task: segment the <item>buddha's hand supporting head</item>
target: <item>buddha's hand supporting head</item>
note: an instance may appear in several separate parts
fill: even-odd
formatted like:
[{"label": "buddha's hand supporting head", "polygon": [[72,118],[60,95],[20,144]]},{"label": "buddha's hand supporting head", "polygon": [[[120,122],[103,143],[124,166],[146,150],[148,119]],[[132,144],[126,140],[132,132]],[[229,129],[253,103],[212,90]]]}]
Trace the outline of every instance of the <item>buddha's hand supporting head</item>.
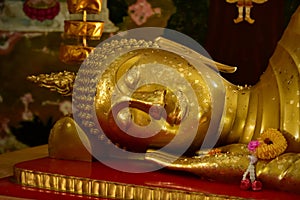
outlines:
[{"label": "buddha's hand supporting head", "polygon": [[146,49],[140,49],[131,51],[114,60],[103,74],[97,85],[96,100],[96,107],[97,117],[100,124],[107,137],[114,143],[128,150],[138,152],[142,152],[149,148],[161,148],[167,145],[171,147],[167,150],[174,151],[184,148],[191,150],[198,149],[204,138],[210,123],[211,117],[211,96],[209,88],[202,76],[186,59],[174,53],[160,49],[148,48]]}]

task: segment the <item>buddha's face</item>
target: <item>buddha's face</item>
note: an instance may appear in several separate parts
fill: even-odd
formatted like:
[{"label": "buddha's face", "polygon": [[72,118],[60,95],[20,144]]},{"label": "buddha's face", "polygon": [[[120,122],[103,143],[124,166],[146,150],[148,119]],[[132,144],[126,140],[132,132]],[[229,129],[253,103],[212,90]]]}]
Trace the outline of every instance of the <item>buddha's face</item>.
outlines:
[{"label": "buddha's face", "polygon": [[[113,61],[102,75],[97,87],[96,100],[96,111],[99,123],[108,138],[114,143],[125,149],[136,152],[142,152],[150,148],[160,148],[172,142],[171,150],[179,148],[188,141],[191,145],[190,150],[199,147],[203,140],[207,131],[211,117],[211,98],[209,90],[201,75],[189,62],[179,55],[164,50],[148,48],[146,49],[140,49],[131,51],[117,58]],[[177,140],[172,141],[176,135]]]}]

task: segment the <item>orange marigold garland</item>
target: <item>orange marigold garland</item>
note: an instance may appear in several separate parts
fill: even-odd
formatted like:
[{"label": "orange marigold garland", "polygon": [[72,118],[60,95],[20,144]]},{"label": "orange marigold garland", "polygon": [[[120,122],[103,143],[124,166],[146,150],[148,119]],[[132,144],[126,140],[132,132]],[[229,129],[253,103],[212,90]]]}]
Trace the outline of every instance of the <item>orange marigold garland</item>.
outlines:
[{"label": "orange marigold garland", "polygon": [[258,139],[259,143],[259,145],[256,149],[256,156],[261,159],[271,159],[276,157],[283,153],[286,150],[287,146],[287,142],[285,138],[281,132],[275,129],[271,128],[269,128],[264,131]]},{"label": "orange marigold garland", "polygon": [[278,156],[284,152],[286,150],[287,146],[287,142],[285,138],[281,132],[275,129],[271,128],[269,128],[263,132],[258,140],[250,141],[248,145],[248,149],[250,153],[248,156],[250,160],[249,165],[246,171],[244,172],[243,177],[240,184],[240,188],[244,190],[247,190],[251,188],[255,191],[258,191],[262,189],[262,185],[261,181],[257,180],[256,179],[255,169],[255,165],[258,159],[272,159]]}]

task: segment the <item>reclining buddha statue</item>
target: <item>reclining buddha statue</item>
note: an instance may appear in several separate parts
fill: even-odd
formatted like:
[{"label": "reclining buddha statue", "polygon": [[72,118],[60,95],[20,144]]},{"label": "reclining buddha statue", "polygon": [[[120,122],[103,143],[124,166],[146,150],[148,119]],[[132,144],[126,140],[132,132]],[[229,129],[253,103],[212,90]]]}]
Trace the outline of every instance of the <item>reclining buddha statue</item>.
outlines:
[{"label": "reclining buddha statue", "polygon": [[[258,160],[255,168],[256,176],[265,187],[276,188],[281,190],[297,192],[300,186],[300,108],[300,76],[299,72],[300,62],[300,6],[292,17],[289,24],[269,61],[269,65],[257,84],[253,86],[237,86],[225,80],[217,71],[234,72],[235,68],[215,62],[199,53],[199,49],[194,48],[187,43],[179,44],[185,40],[168,37],[168,31],[159,29],[159,34],[151,33],[156,28],[146,28],[147,36],[144,28],[121,33],[109,39],[93,51],[84,62],[77,73],[63,72],[28,77],[28,79],[40,85],[62,93],[64,95],[72,95],[73,105],[73,116],[61,119],[53,127],[49,140],[49,155],[55,158],[88,160],[78,148],[79,143],[75,143],[72,156],[59,147],[64,146],[64,133],[78,136],[94,158],[109,154],[107,149],[119,149],[123,152],[142,153],[145,159],[172,170],[186,171],[207,179],[223,181],[230,180],[234,182],[240,181],[249,164],[248,155],[254,154]],[[249,151],[246,146],[255,140],[259,144],[254,151]]]}]

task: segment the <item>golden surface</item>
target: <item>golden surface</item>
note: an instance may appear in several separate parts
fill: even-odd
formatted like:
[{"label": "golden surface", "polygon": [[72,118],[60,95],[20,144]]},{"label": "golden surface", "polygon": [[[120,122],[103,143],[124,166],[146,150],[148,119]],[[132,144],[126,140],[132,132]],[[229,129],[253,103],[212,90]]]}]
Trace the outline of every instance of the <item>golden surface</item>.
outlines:
[{"label": "golden surface", "polygon": [[18,183],[24,186],[33,187],[52,190],[62,192],[66,192],[81,195],[87,195],[91,196],[108,198],[117,199],[127,199],[142,200],[146,199],[151,200],[170,200],[174,199],[187,200],[198,200],[205,199],[210,200],[233,199],[243,199],[237,197],[212,194],[208,194],[199,192],[192,192],[173,189],[155,187],[136,185],[99,180],[69,176],[48,173],[23,169],[15,168],[15,176],[17,183]]},{"label": "golden surface", "polygon": [[[270,64],[258,83],[252,87],[243,87],[234,85],[224,80],[226,90],[225,109],[223,114],[221,135],[218,142],[219,146],[236,143],[242,145],[258,138],[263,131],[269,128],[277,129],[284,133],[289,145],[285,153],[275,159],[258,162],[258,176],[264,184],[283,190],[296,191],[300,183],[299,164],[300,143],[299,138],[300,127],[299,104],[299,74],[300,54],[299,50],[300,44],[300,8],[298,8],[270,60]],[[164,60],[173,63],[181,63],[180,67],[175,68],[181,71],[183,75],[189,72],[194,75],[189,81],[200,80],[196,87],[204,86],[202,80],[192,68],[183,68],[189,65],[177,57],[160,50],[142,49],[121,56],[109,66],[111,70],[107,70],[98,84],[96,98],[96,108],[100,125],[108,128],[103,131],[111,137],[112,141],[119,144],[127,149],[140,150],[125,144],[133,138],[126,138],[120,129],[114,128],[109,130],[109,126],[116,127],[110,114],[112,90],[115,86],[114,82],[133,66]],[[164,161],[161,157],[151,157],[152,153],[146,157],[171,169],[190,171],[203,177],[222,180],[235,176],[237,179],[242,176],[242,172],[247,168],[249,151],[241,155],[230,154],[232,148],[227,148],[225,154],[201,157],[184,157],[179,160],[185,163],[172,163]],[[210,98],[207,86],[195,89],[197,97],[201,97],[199,105],[203,111],[200,115],[204,120],[199,119],[200,127],[191,149],[199,149],[207,129],[207,123],[210,119]],[[162,127],[166,128],[162,134],[149,141],[148,146],[159,148],[171,141],[173,135],[177,133],[175,124],[167,124],[163,122]],[[133,116],[137,115],[141,117],[135,123],[140,124],[148,119],[143,113],[145,109],[131,110]],[[146,89],[148,93],[158,89],[152,85],[148,85]],[[176,102],[176,100],[165,98],[166,102]],[[144,109],[149,105],[145,102]],[[163,87],[159,90],[167,89]],[[165,103],[171,105],[175,103]]]},{"label": "golden surface", "polygon": [[93,39],[100,39],[100,38],[102,35],[104,27],[104,22],[83,21],[71,20],[65,20],[64,23],[64,32],[67,36],[78,37],[87,37]]},{"label": "golden surface", "polygon": [[55,123],[50,133],[49,138],[48,147],[49,145],[49,156],[53,158],[62,159],[76,160],[85,161],[92,161],[92,157],[88,150],[86,150],[91,148],[89,146],[85,147],[82,143],[83,140],[88,145],[88,140],[86,136],[81,129],[71,117],[66,116],[61,119]]},{"label": "golden surface", "polygon": [[293,16],[287,28],[277,46],[273,55],[270,60],[268,68],[256,85],[252,87],[246,87],[234,86],[226,81],[226,108],[222,119],[224,124],[219,142],[220,146],[230,144],[232,145],[220,147],[223,153],[212,155],[206,153],[198,152],[200,156],[190,157],[183,157],[172,163],[173,156],[162,152],[148,151],[146,158],[174,170],[188,171],[203,177],[222,181],[227,180],[241,180],[242,174],[246,169],[249,162],[247,156],[249,153],[245,144],[259,137],[262,132],[270,128],[281,130],[286,138],[288,146],[284,153],[273,159],[263,160],[259,160],[256,166],[257,177],[262,181],[263,185],[281,190],[295,192],[299,192],[300,178],[300,141],[299,137],[300,131],[300,119],[299,104],[300,98],[299,91],[300,75],[299,71],[300,61],[300,6]]},{"label": "golden surface", "polygon": [[90,52],[94,51],[94,47],[83,46],[75,45],[61,45],[59,55],[61,61],[67,64],[80,64],[86,59]]},{"label": "golden surface", "polygon": [[[200,148],[206,135],[213,111],[209,88],[194,66],[181,56],[177,54],[154,48],[147,44],[147,48],[143,48],[129,52],[118,57],[111,63],[98,82],[95,96],[89,95],[89,88],[80,88],[80,93],[74,95],[73,100],[80,102],[84,108],[91,109],[91,105],[95,104],[98,120],[105,133],[113,142],[124,148],[134,151],[145,151],[150,148],[158,149],[169,143],[177,133],[186,113],[185,107],[178,107],[178,102],[170,89],[161,85],[148,84],[135,90],[131,97],[121,98],[113,104],[111,100],[114,90],[127,91],[147,74],[138,71],[126,81],[121,78],[128,75],[135,66],[141,69],[148,65],[152,68],[158,65],[166,65],[176,71],[189,82],[198,99],[200,109],[200,113],[193,113],[193,109],[188,110],[189,116],[198,116],[199,127],[191,145],[189,151],[193,153]],[[300,61],[300,6],[296,11],[269,61],[269,65],[257,84],[251,87],[234,85],[223,79],[225,87],[225,107],[222,117],[220,135],[217,145],[221,147],[232,144],[240,146],[258,138],[262,132],[270,128],[281,130],[288,143],[287,150],[280,156],[270,160],[258,162],[258,174],[262,182],[280,189],[292,191],[298,191],[300,182],[299,162],[300,142],[300,114],[299,110],[300,98],[300,75],[299,71]],[[189,157],[184,163],[180,163],[173,167],[172,163],[166,161],[159,158],[149,156],[154,154],[149,154],[148,158],[172,169],[192,171],[199,175],[212,179],[222,179],[229,175],[241,177],[241,171],[247,164],[247,151],[242,155],[230,154],[235,151],[230,147],[219,156]],[[126,131],[121,130],[112,114],[112,109],[116,107],[121,109],[125,102],[129,103],[129,117],[123,120],[121,124]],[[103,136],[90,122],[91,116],[83,109],[80,114],[82,123],[90,132],[85,134],[99,134],[99,140],[105,140]],[[148,111],[150,106],[154,106],[158,101],[164,106],[166,112],[165,119],[159,115],[154,117],[149,115]],[[152,137],[148,137],[142,144],[134,137],[128,137],[126,132],[148,134],[153,132],[157,127],[161,128],[159,133]],[[176,144],[174,148],[180,148],[184,142],[190,139],[190,130],[194,124],[190,124],[181,137],[181,143]],[[93,71],[86,70],[82,81],[88,82],[95,81],[89,78]],[[149,124],[149,118],[155,118],[163,120],[154,120],[153,126],[146,129],[139,128]],[[176,78],[169,72],[170,84],[176,85]],[[146,95],[138,95],[142,93]]]},{"label": "golden surface", "polygon": [[102,4],[102,1],[100,0],[67,0],[68,9],[71,15],[72,14],[81,13],[85,10],[86,10],[88,14],[96,14],[100,13]]},{"label": "golden surface", "polygon": [[[191,147],[192,149],[202,143],[203,137],[202,133],[206,131],[209,125],[211,108],[211,96],[201,75],[185,59],[178,55],[164,50],[148,48],[149,49],[140,49],[132,51],[121,56],[109,65],[109,69],[104,72],[97,86],[96,100],[95,104],[97,117],[104,132],[114,143],[118,143],[122,147],[135,151],[144,151],[148,146],[157,147],[162,147],[169,143],[178,132],[179,127],[183,128],[181,121],[185,116],[185,110],[179,104],[173,90],[157,84],[150,84],[141,87],[134,91],[129,105],[131,115],[139,117],[133,117],[124,123],[127,131],[133,134],[143,133],[146,138],[146,145],[138,149],[138,147],[132,147],[126,146],[126,141],[123,136],[128,135],[120,129],[117,123],[113,118],[112,108],[120,106],[119,111],[127,100],[121,100],[112,105],[111,98],[114,91],[118,89],[118,85],[121,85],[123,90],[129,89],[130,86],[120,77],[129,77],[128,71],[134,66],[142,66],[149,66],[148,69],[154,69],[156,65],[165,65],[170,66],[169,63],[177,63],[177,65],[171,65],[171,69],[170,73],[176,73],[171,70],[173,70],[180,74],[190,85],[193,90],[200,105],[200,113],[196,113],[198,109],[189,109],[189,116],[195,116],[195,121],[182,120],[188,123],[196,123],[199,121],[198,134],[195,136],[194,143]],[[159,120],[152,120],[152,128],[148,127],[147,129],[143,128],[145,122],[149,120],[148,107],[156,106],[157,103],[152,101],[162,94],[157,92],[165,90],[163,97],[163,105],[160,105],[165,109],[166,120],[162,117],[158,117]],[[179,144],[174,144],[174,148],[180,148],[182,144],[189,136],[189,134],[183,134],[190,131],[192,124],[185,124],[185,129],[184,133],[179,135],[181,138]],[[151,94],[147,101],[141,99],[140,105],[132,102],[137,102],[137,98],[147,94]],[[177,88],[176,82],[172,83],[175,78],[169,75],[170,83],[170,87]],[[160,127],[159,131],[154,137],[149,137],[153,132],[156,127]],[[185,87],[181,92],[184,94],[189,92],[190,87]],[[145,76],[155,76],[148,73],[146,68]],[[160,71],[167,76],[168,71]],[[144,79],[142,74],[140,80]],[[153,66],[153,60],[155,60],[155,64]],[[169,70],[166,66],[165,70]]]},{"label": "golden surface", "polygon": [[73,87],[73,84],[76,76],[74,72],[63,71],[63,72],[54,73],[54,72],[50,74],[40,74],[36,76],[35,75],[29,76],[28,75],[27,80],[31,81],[34,83],[35,83],[41,87],[44,87],[50,89],[50,91],[55,91],[65,96],[67,96],[71,95]]},{"label": "golden surface", "polygon": [[[146,159],[151,160],[161,165],[173,170],[185,171],[190,172],[204,178],[210,179],[223,182],[238,183],[241,179],[248,166],[249,163],[247,146],[243,144],[232,144],[224,147],[220,147],[221,151],[220,153],[212,154],[204,153],[194,157],[182,157],[173,162],[173,156],[162,152],[149,150],[146,155]],[[279,156],[275,159],[265,160],[259,159],[256,165],[256,172],[258,180],[260,180],[266,188],[273,188],[285,191],[294,192],[299,192],[300,178],[299,167],[300,169],[300,153],[286,153]]]},{"label": "golden surface", "polygon": [[220,63],[204,56],[190,49],[187,49],[185,46],[168,39],[162,37],[158,37],[155,41],[159,45],[161,45],[165,47],[169,47],[171,49],[179,49],[183,51],[184,52],[188,52],[190,56],[194,56],[201,60],[204,63],[214,68],[217,68],[218,70],[218,71],[226,73],[234,73],[237,69],[237,67],[233,66],[226,65],[222,63]]}]

